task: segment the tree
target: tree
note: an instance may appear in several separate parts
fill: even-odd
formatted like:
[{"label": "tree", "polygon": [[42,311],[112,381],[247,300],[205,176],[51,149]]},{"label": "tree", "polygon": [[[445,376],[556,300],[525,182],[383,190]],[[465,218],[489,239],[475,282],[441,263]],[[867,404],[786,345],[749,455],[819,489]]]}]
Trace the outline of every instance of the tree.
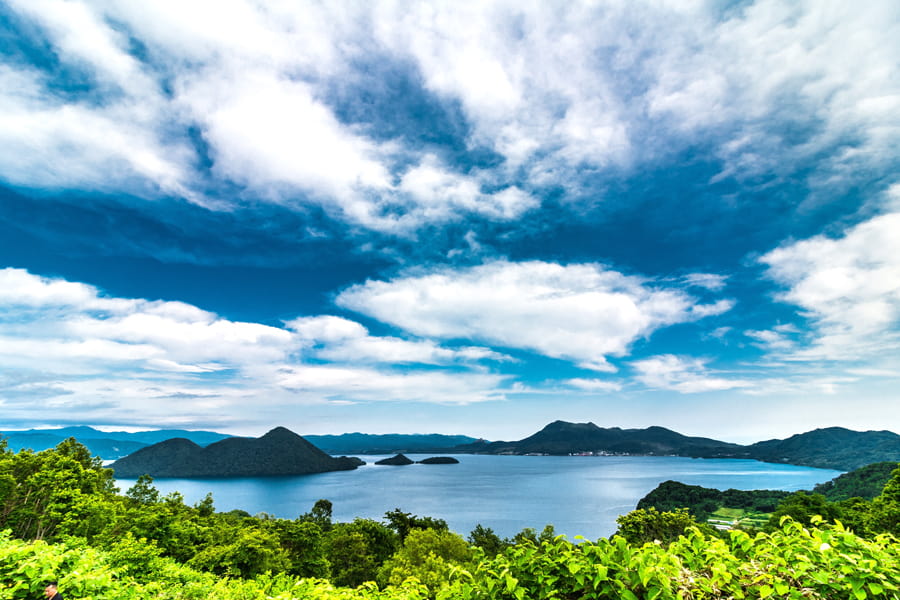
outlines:
[{"label": "tree", "polygon": [[269,571],[282,571],[290,569],[290,562],[286,552],[281,547],[275,534],[246,526],[237,532],[237,537],[227,544],[207,546],[187,561],[187,565],[224,576],[253,577]]},{"label": "tree", "polygon": [[450,573],[454,565],[462,565],[472,560],[472,549],[462,537],[448,530],[430,528],[428,529],[414,529],[409,532],[401,547],[393,557],[384,564],[379,574],[379,583],[383,585],[401,585],[407,578],[414,577],[429,589],[432,595],[436,594],[449,580]]},{"label": "tree", "polygon": [[508,541],[501,539],[490,527],[486,528],[479,523],[470,533],[467,539],[473,545],[482,549],[487,557],[491,557],[495,556],[510,545]]},{"label": "tree", "polygon": [[289,520],[277,520],[270,524],[278,536],[281,547],[286,551],[290,565],[288,571],[292,574],[304,577],[326,578],[330,571],[330,565],[326,555],[326,550],[324,533],[318,524],[314,522],[298,519],[293,521]]},{"label": "tree", "polygon": [[332,502],[326,499],[319,499],[314,504],[310,512],[301,515],[298,520],[306,521],[315,523],[323,532],[327,532],[331,528],[332,524],[333,505]]},{"label": "tree", "polygon": [[149,474],[144,474],[139,477],[134,485],[126,491],[125,496],[141,504],[150,504],[159,502],[160,498],[159,491],[153,485],[153,479]]},{"label": "tree", "polygon": [[792,493],[779,503],[769,520],[769,526],[775,529],[779,528],[782,517],[789,516],[794,520],[804,525],[810,525],[812,517],[816,515],[820,516],[827,521],[833,521],[842,517],[838,504],[829,502],[822,494],[801,492]]},{"label": "tree", "polygon": [[357,586],[367,581],[376,581],[379,568],[397,551],[399,537],[396,533],[381,523],[368,519],[357,518],[352,523],[336,523],[328,534],[326,544],[327,556],[331,565],[332,581],[338,585]]},{"label": "tree", "polygon": [[884,487],[882,493],[872,501],[870,513],[867,520],[870,531],[890,533],[900,537],[900,466],[891,473],[891,478]]},{"label": "tree", "polygon": [[445,520],[428,517],[419,517],[410,513],[406,513],[397,508],[393,510],[386,512],[385,516],[388,522],[388,526],[395,530],[399,536],[401,541],[405,540],[409,533],[414,529],[427,529],[446,530],[449,528]]},{"label": "tree", "polygon": [[632,545],[642,545],[649,542],[660,543],[667,545],[676,540],[692,527],[697,527],[711,533],[711,528],[706,525],[701,526],[690,514],[687,509],[678,509],[674,511],[661,512],[652,507],[644,509],[638,509],[617,518],[617,522],[619,527],[615,535],[623,537]]}]

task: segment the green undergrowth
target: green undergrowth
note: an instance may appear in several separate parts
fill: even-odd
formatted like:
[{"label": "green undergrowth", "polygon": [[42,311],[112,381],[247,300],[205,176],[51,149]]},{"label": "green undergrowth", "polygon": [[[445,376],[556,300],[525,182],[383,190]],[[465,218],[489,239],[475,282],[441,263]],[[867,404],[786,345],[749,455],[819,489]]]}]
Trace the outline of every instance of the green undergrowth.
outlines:
[{"label": "green undergrowth", "polygon": [[530,541],[512,546],[491,559],[481,555],[471,562],[450,568],[444,580],[427,587],[413,579],[380,590],[373,582],[354,588],[335,586],[328,581],[267,573],[249,579],[225,578],[198,571],[156,554],[137,552],[140,540],[126,541],[118,550],[98,551],[75,539],[53,544],[12,538],[8,533],[0,535],[0,600],[25,600],[39,597],[43,582],[56,578],[67,597],[88,600],[186,599],[195,600],[350,600],[355,599],[388,600],[540,600],[545,599],[676,600],[785,598],[790,599],[900,599],[900,543],[888,533],[865,540],[839,525],[816,523],[810,528],[786,518],[776,532],[751,534],[733,530],[724,538],[709,535],[695,528],[668,544],[650,542],[636,547],[621,537],[573,543],[561,536],[535,544]]}]

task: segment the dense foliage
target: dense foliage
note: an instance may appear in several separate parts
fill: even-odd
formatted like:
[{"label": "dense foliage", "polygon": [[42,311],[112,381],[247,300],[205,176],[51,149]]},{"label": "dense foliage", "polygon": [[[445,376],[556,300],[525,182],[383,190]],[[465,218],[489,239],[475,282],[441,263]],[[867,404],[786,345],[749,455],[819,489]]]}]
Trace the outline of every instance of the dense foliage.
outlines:
[{"label": "dense foliage", "polygon": [[[765,532],[716,532],[699,525],[687,511],[638,510],[619,518],[619,533],[608,540],[569,542],[549,526],[539,533],[529,528],[508,541],[479,525],[465,541],[438,519],[416,516],[397,509],[386,514],[384,522],[359,518],[349,523],[333,523],[330,502],[322,500],[294,520],[236,511],[217,513],[211,497],[189,507],[177,493],[162,497],[145,476],[124,495],[116,494],[109,471],[72,439],[48,451],[13,453],[0,446],[0,532],[0,600],[37,598],[44,581],[57,578],[65,596],[83,599],[135,600],[139,598],[248,600],[335,599],[416,600],[635,599],[686,600],[741,598],[900,599],[900,561],[900,468],[875,499],[830,503],[822,495],[790,495],[778,508],[784,515]],[[834,507],[849,513],[851,505],[861,526],[851,531],[827,512]]]},{"label": "dense foliage", "polygon": [[900,462],[876,462],[843,474],[832,480],[815,486],[812,491],[821,494],[831,501],[841,501],[856,497],[871,499],[879,495],[889,480],[894,469],[900,467]]},{"label": "dense foliage", "polygon": [[740,508],[762,512],[773,512],[781,501],[791,494],[790,492],[775,490],[755,490],[749,491],[730,489],[725,491],[693,485],[689,485],[670,480],[662,483],[638,502],[637,509],[654,508],[661,511],[673,511],[684,507],[698,519],[703,520],[707,518],[720,507]]}]

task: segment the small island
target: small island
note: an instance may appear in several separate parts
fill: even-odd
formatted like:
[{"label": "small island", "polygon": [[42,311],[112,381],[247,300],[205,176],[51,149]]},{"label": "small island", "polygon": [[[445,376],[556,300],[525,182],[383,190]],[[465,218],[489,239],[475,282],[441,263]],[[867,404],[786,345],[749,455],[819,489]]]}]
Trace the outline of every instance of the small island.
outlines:
[{"label": "small island", "polygon": [[453,457],[447,456],[438,456],[424,459],[416,462],[419,464],[459,464],[459,460]]},{"label": "small island", "polygon": [[414,462],[403,454],[401,453],[389,458],[380,460],[373,464],[380,465],[399,466],[403,466],[411,464],[414,464]]}]

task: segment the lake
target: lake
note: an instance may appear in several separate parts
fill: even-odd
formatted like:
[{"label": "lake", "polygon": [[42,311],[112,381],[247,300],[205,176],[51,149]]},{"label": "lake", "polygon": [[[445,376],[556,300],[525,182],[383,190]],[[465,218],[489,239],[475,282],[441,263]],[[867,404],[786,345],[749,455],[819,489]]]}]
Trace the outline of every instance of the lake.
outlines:
[{"label": "lake", "polygon": [[[357,516],[381,520],[386,512],[396,508],[418,515],[445,519],[451,529],[465,536],[478,524],[491,528],[500,536],[509,537],[530,526],[540,531],[547,523],[572,540],[577,534],[591,540],[611,535],[616,529],[615,517],[633,510],[640,499],[664,480],[675,480],[688,484],[714,488],[804,490],[840,475],[839,471],[735,459],[695,459],[679,457],[610,456],[598,457],[454,455],[461,463],[449,465],[378,466],[371,463],[387,456],[359,456],[368,464],[355,470],[301,476],[223,479],[156,479],[154,485],[163,495],[178,490],[189,504],[195,504],[211,491],[217,511],[241,509],[253,514],[264,512],[280,518],[294,518],[310,510],[318,498],[332,501],[334,521],[350,521]],[[134,479],[121,479],[116,482],[123,492],[134,484]],[[409,455],[416,461],[427,456]]]}]

